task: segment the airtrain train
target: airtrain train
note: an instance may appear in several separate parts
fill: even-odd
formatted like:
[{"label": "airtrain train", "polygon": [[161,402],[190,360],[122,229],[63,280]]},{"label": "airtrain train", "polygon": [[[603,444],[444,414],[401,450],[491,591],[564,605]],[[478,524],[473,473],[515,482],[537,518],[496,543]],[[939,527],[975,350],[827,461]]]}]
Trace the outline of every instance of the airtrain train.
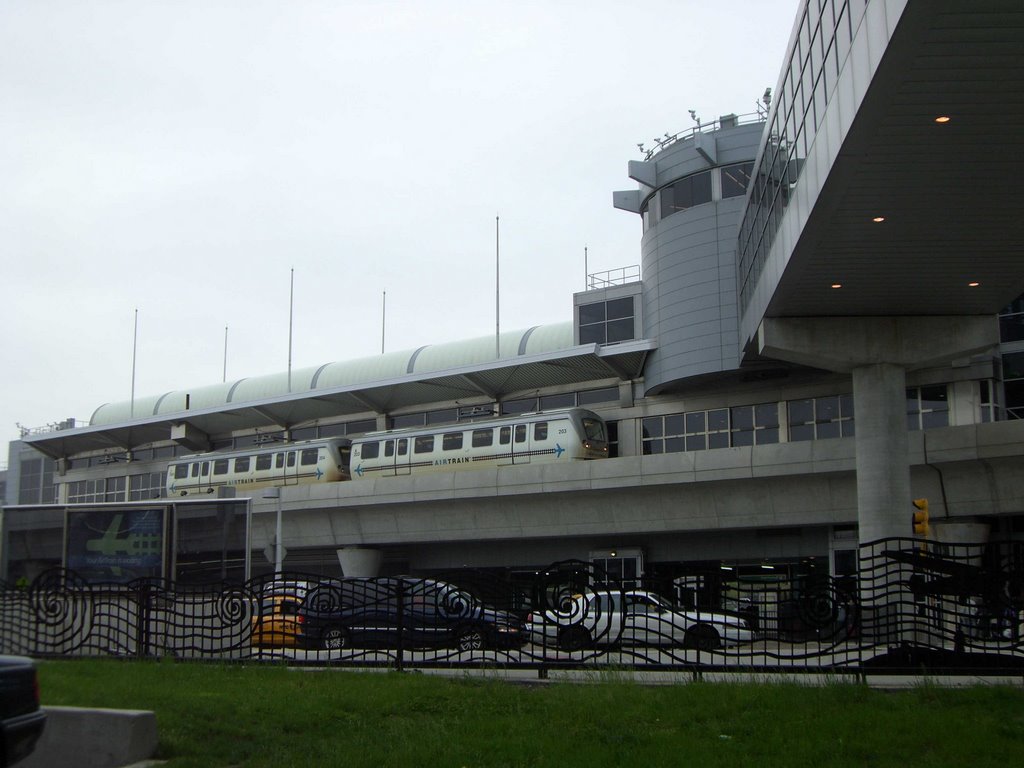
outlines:
[{"label": "airtrain train", "polygon": [[607,458],[608,452],[607,430],[602,418],[589,410],[574,408],[456,424],[368,433],[355,439],[333,438],[272,445],[229,452],[186,456],[169,464],[166,485],[167,497],[215,494],[223,486],[247,490],[270,486],[281,486],[478,469],[497,466]]}]

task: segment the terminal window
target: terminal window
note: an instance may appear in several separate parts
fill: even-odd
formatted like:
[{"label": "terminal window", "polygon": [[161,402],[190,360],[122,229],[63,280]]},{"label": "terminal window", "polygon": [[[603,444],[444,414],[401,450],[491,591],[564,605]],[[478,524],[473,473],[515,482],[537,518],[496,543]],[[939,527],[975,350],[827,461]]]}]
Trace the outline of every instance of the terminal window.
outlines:
[{"label": "terminal window", "polygon": [[579,344],[611,344],[635,339],[635,319],[634,300],[632,296],[587,304],[579,305]]}]

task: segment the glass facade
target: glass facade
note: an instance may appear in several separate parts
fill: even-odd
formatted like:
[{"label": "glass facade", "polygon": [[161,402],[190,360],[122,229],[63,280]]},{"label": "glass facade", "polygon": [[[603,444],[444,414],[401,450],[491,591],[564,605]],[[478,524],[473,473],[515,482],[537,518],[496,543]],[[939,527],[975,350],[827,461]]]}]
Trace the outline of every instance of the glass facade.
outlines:
[{"label": "glass facade", "polygon": [[744,310],[748,306],[784,213],[791,200],[809,149],[824,118],[826,107],[831,100],[856,30],[864,14],[867,0],[815,0],[805,3],[797,22],[797,33],[780,88],[773,96],[774,101],[747,208],[741,225],[738,245],[739,261],[740,305]]},{"label": "glass facade", "polygon": [[18,504],[46,504],[55,502],[56,490],[54,483],[54,462],[47,458],[33,458],[20,462]]},{"label": "glass facade", "polygon": [[912,431],[949,426],[949,408],[947,388],[944,384],[917,388],[910,388],[906,390],[907,413],[907,428]]},{"label": "glass facade", "polygon": [[666,185],[645,200],[640,210],[644,233],[652,226],[670,215],[713,201],[713,175],[718,174],[720,178],[722,199],[745,195],[753,170],[753,162],[743,162],[695,173]]},{"label": "glass facade", "polygon": [[778,403],[766,403],[755,405],[687,412],[662,416],[647,417],[642,420],[642,439],[641,452],[645,455],[775,443],[779,441]]},{"label": "glass facade", "polygon": [[789,438],[790,442],[855,436],[855,427],[852,394],[795,400],[787,403]]},{"label": "glass facade", "polygon": [[501,415],[511,415],[578,406],[583,407],[589,407],[604,403],[618,403],[619,395],[618,387],[607,387],[603,388],[561,394],[508,400],[501,403],[500,411]]}]

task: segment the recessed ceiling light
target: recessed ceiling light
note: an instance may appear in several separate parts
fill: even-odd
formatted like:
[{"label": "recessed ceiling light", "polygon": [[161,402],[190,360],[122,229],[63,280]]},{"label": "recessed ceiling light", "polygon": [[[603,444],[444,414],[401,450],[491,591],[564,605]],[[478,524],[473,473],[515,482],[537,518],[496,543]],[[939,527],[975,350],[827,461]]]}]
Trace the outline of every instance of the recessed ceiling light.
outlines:
[{"label": "recessed ceiling light", "polygon": [[885,221],[885,217],[881,216],[877,216],[872,219],[872,221],[876,223],[880,223]]},{"label": "recessed ceiling light", "polygon": [[970,287],[977,287],[981,284],[977,281],[972,281],[968,283],[969,288]]},{"label": "recessed ceiling light", "polygon": [[941,124],[947,123],[951,121],[951,117],[943,115],[936,117],[934,121]]},{"label": "recessed ceiling light", "polygon": [[842,284],[837,282],[837,283],[830,284],[832,289],[837,289],[842,288]]}]

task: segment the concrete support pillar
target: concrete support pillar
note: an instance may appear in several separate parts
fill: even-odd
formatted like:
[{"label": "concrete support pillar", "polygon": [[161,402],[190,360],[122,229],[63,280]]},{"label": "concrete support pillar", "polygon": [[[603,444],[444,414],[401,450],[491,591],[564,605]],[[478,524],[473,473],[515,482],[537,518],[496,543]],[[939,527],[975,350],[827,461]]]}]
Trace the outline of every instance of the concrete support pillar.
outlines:
[{"label": "concrete support pillar", "polygon": [[938,364],[993,349],[998,343],[998,324],[993,316],[942,316],[938,317],[860,317],[764,318],[758,332],[758,349],[762,356],[852,375],[855,410],[859,542],[864,543],[886,537],[909,535],[911,497],[905,401],[905,371]]},{"label": "concrete support pillar", "polygon": [[861,544],[883,538],[908,535],[911,496],[906,415],[906,374],[902,366],[884,363],[855,367],[852,372],[854,407],[856,422],[856,457],[859,539]]},{"label": "concrete support pillar", "polygon": [[[911,496],[905,399],[906,371],[989,350],[998,343],[997,324],[991,317],[829,317],[821,318],[764,318],[758,332],[759,352],[766,357],[851,374],[854,394],[858,522],[858,537],[860,544],[909,534]],[[883,642],[895,642],[914,630],[914,622],[903,614],[905,604],[894,584],[905,582],[909,575],[890,574],[886,584],[861,581],[861,635]]]},{"label": "concrete support pillar", "polygon": [[345,578],[373,578],[378,576],[382,559],[382,552],[378,550],[352,546],[348,546],[337,549],[338,560]]}]

